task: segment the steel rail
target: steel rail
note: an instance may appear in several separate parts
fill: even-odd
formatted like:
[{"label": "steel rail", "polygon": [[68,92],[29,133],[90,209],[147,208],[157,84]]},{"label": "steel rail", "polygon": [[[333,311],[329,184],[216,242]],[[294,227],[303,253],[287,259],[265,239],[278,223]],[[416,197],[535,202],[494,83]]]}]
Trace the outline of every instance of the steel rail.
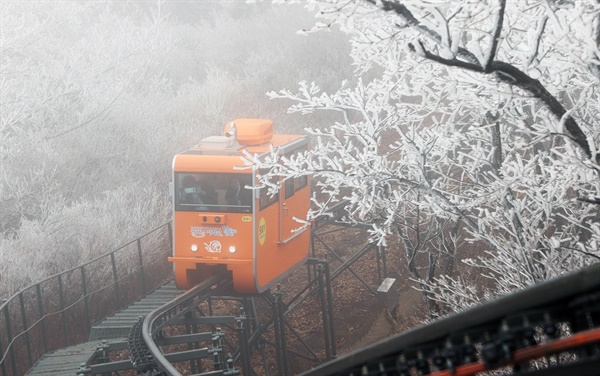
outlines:
[{"label": "steel rail", "polygon": [[154,335],[172,321],[178,318],[191,310],[197,305],[209,298],[212,294],[216,293],[216,287],[222,286],[231,282],[231,278],[223,274],[216,274],[162,306],[149,313],[144,319],[142,329],[142,333],[144,341],[149,351],[152,355],[158,367],[168,375],[175,376],[181,376],[181,374],[167,359],[154,341]]},{"label": "steel rail", "polygon": [[582,332],[576,333],[569,337],[563,338],[513,351],[510,355],[510,360],[503,363],[499,364],[493,368],[489,368],[484,361],[478,361],[456,367],[454,370],[445,370],[432,373],[429,376],[471,376],[478,373],[500,368],[509,365],[517,365],[527,361],[537,359],[564,351],[573,350],[586,345],[594,344],[600,342],[600,327]]}]

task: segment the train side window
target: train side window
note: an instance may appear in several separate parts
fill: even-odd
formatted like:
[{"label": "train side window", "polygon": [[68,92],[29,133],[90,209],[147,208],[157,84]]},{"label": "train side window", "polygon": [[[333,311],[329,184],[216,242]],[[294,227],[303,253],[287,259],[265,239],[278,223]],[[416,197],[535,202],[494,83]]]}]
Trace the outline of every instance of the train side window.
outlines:
[{"label": "train side window", "polygon": [[[294,195],[296,191],[297,191],[307,186],[308,180],[307,176],[300,176],[293,178],[289,178],[285,180],[285,198],[287,199]],[[298,154],[305,152],[309,147],[305,144],[293,149],[286,153],[287,158],[292,158],[292,156],[298,157]]]},{"label": "train side window", "polygon": [[287,199],[294,195],[295,193],[296,192],[303,188],[307,186],[308,179],[307,176],[301,176],[293,178],[289,178],[285,180],[285,198]]},{"label": "train side window", "polygon": [[284,183],[285,187],[285,198],[287,199],[294,195],[295,191],[295,178],[289,177],[291,178],[287,178]]},{"label": "train side window", "polygon": [[[279,201],[279,192],[275,193],[274,195],[270,195],[268,192],[268,187],[264,187],[259,189],[259,206],[260,210],[262,210],[275,203]],[[277,178],[273,177],[270,182],[275,182]],[[261,171],[261,174],[267,172],[267,170],[263,170],[265,171]]]},{"label": "train side window", "polygon": [[279,192],[272,196],[267,193],[267,188],[261,188],[259,192],[260,207],[260,211],[275,203],[279,201]]},{"label": "train side window", "polygon": [[308,178],[306,175],[302,175],[304,176],[300,176],[294,179],[294,190],[297,191],[307,186]]}]

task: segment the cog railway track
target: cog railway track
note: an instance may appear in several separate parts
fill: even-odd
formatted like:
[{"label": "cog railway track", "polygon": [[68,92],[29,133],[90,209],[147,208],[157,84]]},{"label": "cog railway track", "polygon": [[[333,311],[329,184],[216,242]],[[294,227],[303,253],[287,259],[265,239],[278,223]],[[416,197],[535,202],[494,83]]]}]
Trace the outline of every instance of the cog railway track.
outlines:
[{"label": "cog railway track", "polygon": [[[304,375],[433,375],[437,376],[474,375],[487,370],[501,368],[514,375],[549,376],[575,373],[579,376],[597,375],[600,368],[600,264],[563,276],[399,334],[340,357],[336,357],[333,313],[331,303],[330,278],[351,267],[354,257],[350,258],[330,274],[326,263],[309,258],[309,269],[318,271],[302,290],[285,303],[279,293],[269,291],[255,296],[232,293],[230,276],[219,273],[187,291],[177,290],[172,281],[154,290],[111,316],[91,326],[88,342],[78,344],[49,352],[33,364],[40,341],[47,347],[52,344],[43,335],[50,333],[53,323],[68,324],[68,307],[85,303],[93,293],[89,291],[70,305],[66,294],[60,292],[61,310],[51,313],[44,309],[41,298],[37,299],[41,318],[29,318],[31,307],[24,302],[31,293],[24,289],[0,307],[0,376],[118,374],[129,369],[143,375],[246,375],[261,374],[252,367],[261,363],[265,365],[262,374],[287,375],[293,373],[288,367],[288,355],[301,357],[318,366]],[[309,297],[320,294],[322,316],[313,323],[331,331],[325,335],[326,360],[320,359],[307,345],[305,354],[287,346],[286,333],[295,335],[294,329],[284,316]],[[233,301],[238,311],[224,314],[210,304],[221,301]],[[270,311],[270,318],[260,323],[256,307],[261,301]],[[267,367],[264,346],[275,348],[276,361]],[[123,300],[124,290],[115,289],[117,302]],[[43,290],[38,283],[32,291]],[[86,309],[84,317],[95,313]],[[79,267],[65,273],[79,272]],[[126,354],[116,359],[113,354]],[[122,280],[114,276],[114,284]],[[67,331],[71,334],[76,330],[72,327]],[[367,247],[358,252],[364,255]]]}]

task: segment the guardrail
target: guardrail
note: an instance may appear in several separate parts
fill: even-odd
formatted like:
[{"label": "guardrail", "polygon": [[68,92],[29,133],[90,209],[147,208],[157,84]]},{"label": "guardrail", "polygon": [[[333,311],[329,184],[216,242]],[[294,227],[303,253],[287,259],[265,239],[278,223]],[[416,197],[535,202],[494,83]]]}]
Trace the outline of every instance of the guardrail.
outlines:
[{"label": "guardrail", "polygon": [[92,324],[128,305],[161,285],[171,273],[171,269],[168,265],[167,256],[172,254],[172,223],[169,222],[114,250],[78,266],[45,279],[20,291],[0,305],[0,376],[24,375],[46,352],[87,341]]}]

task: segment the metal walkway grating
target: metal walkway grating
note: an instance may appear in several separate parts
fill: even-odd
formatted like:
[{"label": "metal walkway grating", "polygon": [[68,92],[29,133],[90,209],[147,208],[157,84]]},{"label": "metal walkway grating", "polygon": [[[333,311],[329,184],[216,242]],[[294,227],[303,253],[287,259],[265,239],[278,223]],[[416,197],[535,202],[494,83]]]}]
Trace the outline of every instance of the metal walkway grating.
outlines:
[{"label": "metal walkway grating", "polygon": [[122,338],[127,338],[131,328],[138,320],[139,316],[144,316],[179,295],[182,292],[176,288],[175,283],[171,281],[143,298],[92,326],[90,333],[89,340],[93,341],[105,339]]},{"label": "metal walkway grating", "polygon": [[55,351],[44,355],[29,371],[26,375],[33,376],[40,376],[44,375],[51,376],[77,375],[80,365],[89,361],[93,356],[96,349],[101,343],[98,340],[93,342],[88,342]]},{"label": "metal walkway grating", "polygon": [[112,340],[109,342],[122,342],[126,340],[132,327],[138,320],[139,316],[143,316],[178,296],[182,292],[176,288],[175,283],[171,281],[134,303],[92,326],[88,342],[83,343],[54,351],[45,355],[30,369],[26,375],[31,376],[47,375],[51,376],[76,375],[81,365],[87,363],[94,355],[98,347],[102,346],[102,340]]}]

